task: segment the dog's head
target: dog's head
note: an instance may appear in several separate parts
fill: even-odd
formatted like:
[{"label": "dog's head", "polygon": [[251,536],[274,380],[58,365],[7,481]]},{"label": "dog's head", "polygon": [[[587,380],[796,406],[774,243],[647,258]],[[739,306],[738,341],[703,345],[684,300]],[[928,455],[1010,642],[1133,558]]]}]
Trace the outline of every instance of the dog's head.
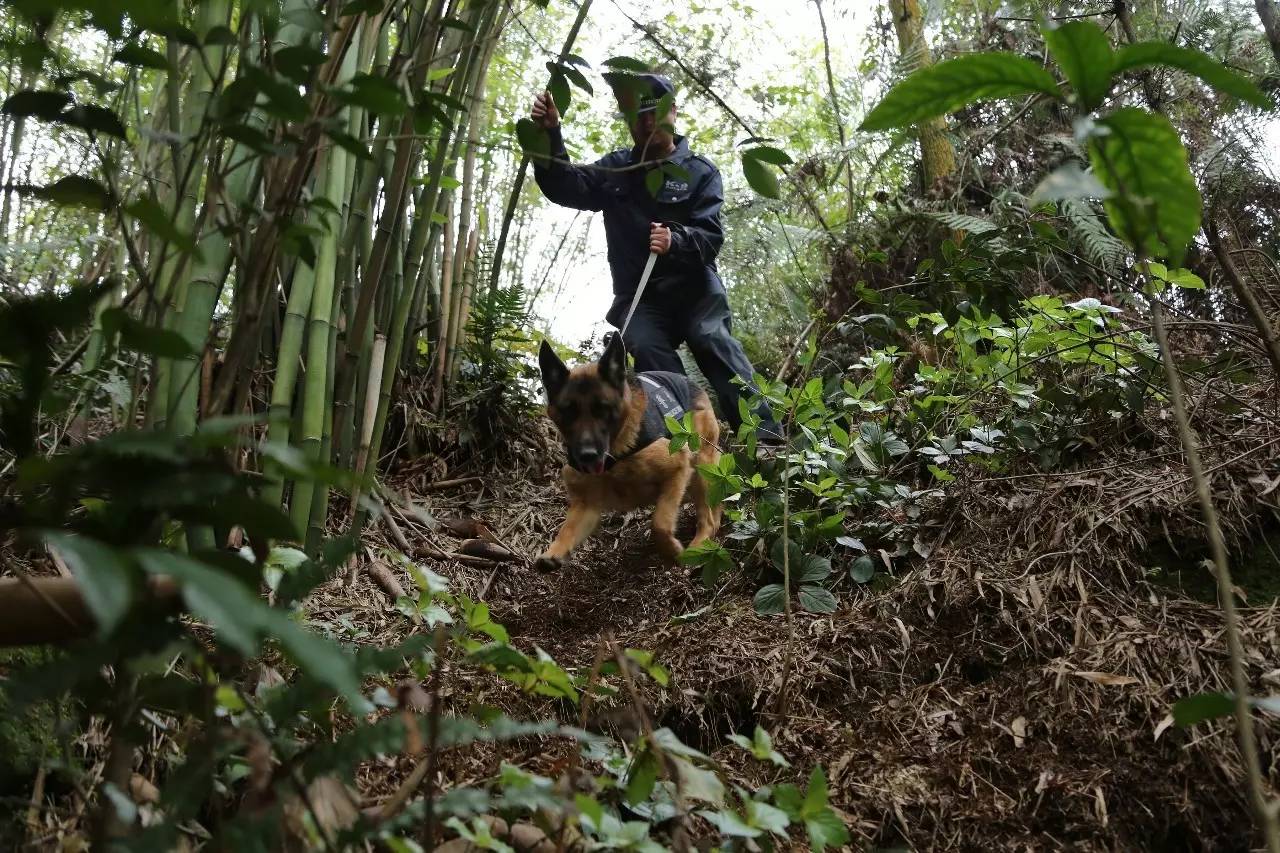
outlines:
[{"label": "dog's head", "polygon": [[628,399],[626,380],[626,356],[620,335],[614,335],[599,362],[568,368],[544,339],[540,349],[539,361],[548,403],[548,413],[563,437],[569,462],[572,467],[585,473],[602,473],[615,436],[625,418]]}]

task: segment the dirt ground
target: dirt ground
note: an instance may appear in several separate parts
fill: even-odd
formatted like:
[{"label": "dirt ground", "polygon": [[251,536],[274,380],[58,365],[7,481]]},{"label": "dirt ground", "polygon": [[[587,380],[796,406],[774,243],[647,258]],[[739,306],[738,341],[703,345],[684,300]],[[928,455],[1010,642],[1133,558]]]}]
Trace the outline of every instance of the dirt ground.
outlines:
[{"label": "dirt ground", "polygon": [[[674,675],[669,689],[646,688],[654,718],[722,763],[730,778],[749,785],[800,780],[819,762],[831,780],[833,804],[845,815],[858,849],[1043,850],[1245,850],[1255,843],[1237,748],[1227,723],[1203,723],[1187,731],[1171,725],[1170,707],[1182,695],[1225,688],[1225,647],[1218,608],[1149,578],[1159,573],[1144,560],[1159,529],[1181,569],[1204,572],[1190,548],[1199,533],[1195,504],[1185,486],[1176,487],[1181,466],[1166,459],[1114,476],[1063,475],[973,484],[938,510],[944,534],[929,558],[901,562],[878,592],[841,585],[839,611],[826,618],[797,613],[790,631],[783,616],[759,617],[751,609],[752,584],[740,576],[711,591],[681,571],[662,568],[647,543],[647,513],[610,518],[558,576],[542,576],[526,565],[431,564],[463,593],[484,598],[521,648],[542,647],[564,667],[589,668],[601,637],[612,633],[620,644],[653,650]],[[480,481],[430,492],[431,473],[410,466],[390,483],[439,519],[475,516],[525,558],[540,552],[562,518],[564,503],[553,465],[546,461],[482,472]],[[1258,692],[1273,692],[1279,676],[1276,606],[1268,600],[1244,611],[1251,676]],[[384,594],[364,578],[337,603],[380,638],[398,637],[407,627]],[[758,723],[770,731],[792,769],[764,768],[727,743],[730,733],[750,734]],[[494,688],[507,713],[565,717],[566,708]],[[413,547],[450,549],[450,538],[405,520],[405,534]],[[1264,768],[1275,769],[1276,726],[1260,720]],[[552,758],[535,747],[501,757],[547,767]],[[404,769],[390,767],[361,780],[367,796]],[[478,779],[495,756],[453,771],[458,782]],[[1239,487],[1257,467],[1256,459],[1227,488]],[[1176,484],[1146,494],[1134,482]],[[693,521],[685,516],[679,533],[687,542]]]}]

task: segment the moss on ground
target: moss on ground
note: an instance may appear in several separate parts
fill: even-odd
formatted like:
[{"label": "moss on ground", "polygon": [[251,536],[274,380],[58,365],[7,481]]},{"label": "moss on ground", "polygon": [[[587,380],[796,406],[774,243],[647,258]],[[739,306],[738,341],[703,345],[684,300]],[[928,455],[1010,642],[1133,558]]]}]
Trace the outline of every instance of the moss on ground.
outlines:
[{"label": "moss on ground", "polygon": [[[1265,606],[1280,599],[1280,528],[1272,527],[1230,555],[1230,568],[1234,585],[1243,590],[1250,606]],[[1178,590],[1189,597],[1210,604],[1218,604],[1216,581],[1206,562],[1209,554],[1201,549],[1177,553],[1164,541],[1149,550],[1147,563],[1151,579],[1159,585]]]},{"label": "moss on ground", "polygon": [[58,745],[55,729],[57,716],[51,703],[40,703],[19,714],[13,712],[11,699],[5,685],[15,674],[47,662],[53,658],[52,653],[40,648],[20,648],[0,651],[0,794],[9,795],[22,791],[28,791],[39,765],[57,753]]}]

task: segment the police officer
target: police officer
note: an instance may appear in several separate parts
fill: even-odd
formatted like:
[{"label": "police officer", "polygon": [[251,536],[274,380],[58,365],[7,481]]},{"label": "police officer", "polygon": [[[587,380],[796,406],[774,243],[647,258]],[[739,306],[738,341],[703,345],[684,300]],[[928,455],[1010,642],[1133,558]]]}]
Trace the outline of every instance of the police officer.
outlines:
[{"label": "police officer", "polygon": [[[751,384],[754,373],[740,343],[731,334],[731,313],[715,261],[724,238],[720,215],[723,196],[721,176],[712,161],[691,152],[686,138],[670,132],[676,117],[674,102],[666,116],[655,114],[662,99],[676,91],[668,78],[654,74],[606,74],[625,116],[635,117],[628,127],[635,146],[614,151],[587,167],[570,164],[561,133],[560,115],[549,92],[534,97],[531,119],[550,134],[550,161],[535,159],[534,178],[546,197],[556,204],[581,210],[602,211],[615,299],[605,318],[615,327],[621,328],[651,251],[658,256],[649,282],[623,337],[639,371],[685,372],[675,349],[685,341],[700,369],[712,384],[725,417],[735,431],[741,423],[738,401],[742,389],[731,380],[736,376]],[[772,443],[782,431],[762,405],[759,439]],[[678,168],[668,169],[655,197],[645,177],[666,162]]]}]

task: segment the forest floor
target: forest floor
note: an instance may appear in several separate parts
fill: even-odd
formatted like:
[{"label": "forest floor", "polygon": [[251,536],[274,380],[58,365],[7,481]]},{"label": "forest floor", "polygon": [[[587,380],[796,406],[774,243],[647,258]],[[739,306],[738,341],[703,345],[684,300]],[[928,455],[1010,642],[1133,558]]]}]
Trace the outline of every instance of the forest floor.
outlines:
[{"label": "forest floor", "polygon": [[[968,481],[937,512],[942,533],[927,559],[892,560],[884,583],[839,591],[842,607],[830,617],[797,613],[790,631],[784,616],[757,617],[750,601],[755,587],[741,575],[712,591],[680,569],[662,568],[648,544],[648,513],[609,518],[557,577],[538,574],[523,560],[501,566],[423,561],[451,579],[453,591],[484,599],[521,648],[541,647],[565,667],[589,669],[602,636],[652,651],[673,673],[669,689],[650,684],[644,695],[654,719],[721,763],[730,778],[747,786],[802,779],[820,762],[859,849],[1246,850],[1253,839],[1239,756],[1228,726],[1216,721],[1185,730],[1172,725],[1171,706],[1184,695],[1225,688],[1226,668],[1222,618],[1204,581],[1197,509],[1180,458],[1131,447],[1076,473]],[[414,462],[388,477],[388,484],[438,518],[476,517],[523,557],[539,554],[563,517],[564,502],[552,440],[534,436],[545,452],[490,470],[467,470],[481,478],[443,491],[430,488],[442,472]],[[1280,540],[1273,525],[1260,529],[1255,494],[1275,495],[1280,476],[1275,457],[1232,460],[1232,443],[1211,451],[1221,508],[1238,555],[1269,553]],[[312,619],[348,619],[376,640],[391,642],[415,629],[365,574],[355,586],[334,582],[312,598]],[[1250,675],[1259,691],[1276,692],[1280,618],[1271,592],[1252,596],[1243,614]],[[499,758],[551,773],[566,751],[564,744],[521,742],[453,758],[449,771],[456,782],[474,781],[495,773]],[[573,709],[501,686],[480,697],[510,714],[575,722]],[[791,769],[758,763],[727,741],[733,732],[750,736],[757,723],[770,731]],[[359,786],[366,803],[385,795],[409,768],[404,758],[366,767]],[[412,547],[451,549],[449,539],[402,519]],[[1279,727],[1264,721],[1259,730],[1266,767],[1280,759]],[[687,542],[693,522],[687,513],[678,534]],[[786,692],[785,714],[775,714],[780,689]],[[795,658],[783,688],[787,655]]]}]

